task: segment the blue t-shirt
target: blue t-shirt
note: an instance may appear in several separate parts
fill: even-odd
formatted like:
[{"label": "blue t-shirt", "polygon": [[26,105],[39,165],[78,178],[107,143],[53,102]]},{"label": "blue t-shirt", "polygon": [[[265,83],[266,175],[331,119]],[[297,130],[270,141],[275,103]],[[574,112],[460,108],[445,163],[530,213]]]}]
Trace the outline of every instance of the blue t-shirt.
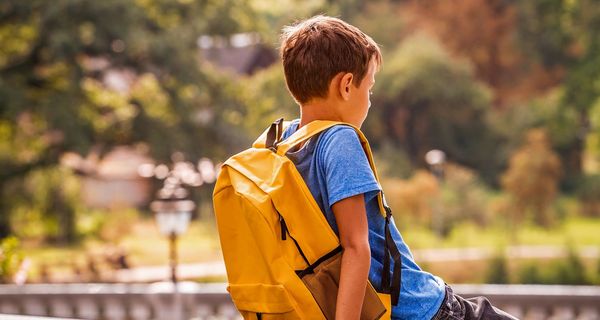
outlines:
[{"label": "blue t-shirt", "polygon": [[[338,234],[338,228],[331,206],[336,202],[355,195],[364,194],[368,221],[371,256],[369,279],[374,287],[380,292],[384,250],[385,222],[379,211],[377,196],[381,189],[374,176],[357,134],[353,128],[341,125],[333,127],[314,137],[299,150],[288,152],[288,156],[294,163],[333,230]],[[442,279],[420,269],[392,220],[390,229],[394,240],[402,256],[402,282],[399,303],[392,308],[392,319],[430,319],[436,314],[445,296],[445,285]],[[295,119],[283,133],[284,140],[297,130],[299,120]]]}]

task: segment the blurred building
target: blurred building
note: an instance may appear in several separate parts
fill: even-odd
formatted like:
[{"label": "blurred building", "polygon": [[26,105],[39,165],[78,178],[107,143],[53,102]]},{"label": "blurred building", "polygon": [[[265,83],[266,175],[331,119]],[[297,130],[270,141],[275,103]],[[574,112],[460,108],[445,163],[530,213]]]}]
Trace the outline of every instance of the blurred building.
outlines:
[{"label": "blurred building", "polygon": [[202,35],[198,40],[198,45],[201,59],[208,61],[219,68],[228,70],[240,75],[250,75],[261,69],[267,68],[277,61],[277,53],[271,48],[263,44],[257,33],[241,33],[227,37]]},{"label": "blurred building", "polygon": [[150,158],[130,146],[117,146],[100,158],[97,152],[92,151],[86,158],[70,153],[65,155],[62,160],[63,164],[74,169],[82,178],[82,188],[81,193],[84,202],[88,207],[110,209],[128,207],[139,207],[147,204],[151,196],[151,180],[140,176],[138,172],[139,165],[155,162]]}]

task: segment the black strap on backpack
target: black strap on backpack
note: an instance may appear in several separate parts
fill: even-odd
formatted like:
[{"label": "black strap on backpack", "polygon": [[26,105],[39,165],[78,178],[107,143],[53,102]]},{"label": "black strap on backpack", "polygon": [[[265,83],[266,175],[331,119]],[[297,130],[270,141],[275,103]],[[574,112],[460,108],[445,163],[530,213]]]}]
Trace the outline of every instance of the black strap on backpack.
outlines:
[{"label": "black strap on backpack", "polygon": [[284,119],[280,118],[272,123],[267,134],[266,142],[265,143],[265,147],[275,152],[276,152],[277,148],[277,145],[279,142],[283,133],[283,123]]},{"label": "black strap on backpack", "polygon": [[[390,230],[391,210],[385,203],[384,205],[386,213],[385,222],[385,242],[383,268],[382,281],[381,287],[385,293],[391,294],[391,302],[394,306],[398,305],[401,286],[401,255],[393,239]],[[393,271],[391,270],[390,259],[390,255],[394,262]],[[390,283],[390,272],[392,272],[392,278]]]}]

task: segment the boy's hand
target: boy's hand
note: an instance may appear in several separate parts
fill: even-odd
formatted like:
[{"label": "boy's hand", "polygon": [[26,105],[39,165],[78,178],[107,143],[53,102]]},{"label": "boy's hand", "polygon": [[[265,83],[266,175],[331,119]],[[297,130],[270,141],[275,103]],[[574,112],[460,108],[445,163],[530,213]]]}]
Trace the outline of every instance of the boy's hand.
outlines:
[{"label": "boy's hand", "polygon": [[354,196],[344,199],[334,204],[332,208],[338,226],[341,245],[343,249],[339,289],[337,298],[336,319],[359,319],[364,298],[370,265],[370,249],[368,239],[368,226],[364,198],[364,194]]}]

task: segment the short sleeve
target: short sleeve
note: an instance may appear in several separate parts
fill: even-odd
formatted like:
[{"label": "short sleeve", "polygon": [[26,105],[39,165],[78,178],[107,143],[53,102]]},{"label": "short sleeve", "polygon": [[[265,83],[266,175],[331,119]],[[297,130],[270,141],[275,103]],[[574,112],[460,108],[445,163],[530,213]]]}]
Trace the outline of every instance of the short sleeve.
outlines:
[{"label": "short sleeve", "polygon": [[325,176],[328,201],[330,206],[339,201],[360,194],[368,194],[364,198],[371,198],[381,189],[371,169],[367,158],[356,132],[353,128],[346,126],[336,126],[323,133],[322,139],[317,150],[319,165],[322,166]]}]

